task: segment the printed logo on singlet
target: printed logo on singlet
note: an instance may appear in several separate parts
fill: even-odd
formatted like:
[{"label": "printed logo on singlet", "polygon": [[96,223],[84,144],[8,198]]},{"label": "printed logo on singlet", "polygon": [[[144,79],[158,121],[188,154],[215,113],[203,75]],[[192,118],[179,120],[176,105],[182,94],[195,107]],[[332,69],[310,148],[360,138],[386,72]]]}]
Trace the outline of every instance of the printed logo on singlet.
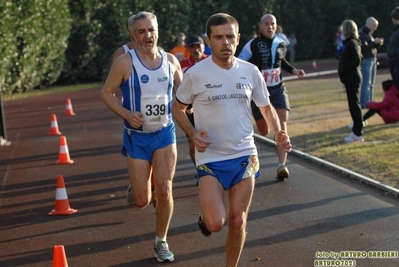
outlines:
[{"label": "printed logo on singlet", "polygon": [[267,49],[267,46],[265,42],[260,42],[257,44],[260,49]]},{"label": "printed logo on singlet", "polygon": [[222,84],[219,82],[216,83],[212,85],[213,84],[205,84],[205,86],[208,90],[209,88],[211,92],[218,88],[222,88]]},{"label": "printed logo on singlet", "polygon": [[269,68],[269,64],[272,62],[269,63],[269,59],[271,58],[271,52],[268,48],[267,44],[266,43],[261,41],[257,45],[259,49],[259,53],[261,54],[262,62],[261,70]]},{"label": "printed logo on singlet", "polygon": [[143,74],[140,78],[141,82],[145,84],[149,82],[149,76],[144,74],[144,76]]},{"label": "printed logo on singlet", "polygon": [[162,82],[167,81],[168,78],[165,76],[166,77],[158,78],[158,83]]},{"label": "printed logo on singlet", "polygon": [[250,89],[250,85],[249,84],[237,83],[236,84],[236,89],[244,89],[242,90]]}]

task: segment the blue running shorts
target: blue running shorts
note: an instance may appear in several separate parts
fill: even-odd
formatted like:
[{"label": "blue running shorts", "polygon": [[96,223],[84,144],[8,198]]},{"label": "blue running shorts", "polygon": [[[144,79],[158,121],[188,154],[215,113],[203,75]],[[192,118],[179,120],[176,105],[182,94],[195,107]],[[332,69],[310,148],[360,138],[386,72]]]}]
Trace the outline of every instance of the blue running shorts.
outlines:
[{"label": "blue running shorts", "polygon": [[256,179],[259,175],[259,163],[258,158],[255,154],[251,156],[245,156],[233,159],[215,162],[212,162],[197,166],[197,175],[198,179],[204,176],[210,175],[216,177],[222,185],[225,190],[229,189],[245,178],[248,178],[254,175]]},{"label": "blue running shorts", "polygon": [[145,133],[127,129],[124,129],[123,138],[123,146],[121,152],[122,155],[127,156],[127,154],[134,159],[142,159],[151,162],[153,154],[155,150],[164,148],[171,144],[176,143],[175,124],[171,123],[157,132],[149,133]]}]

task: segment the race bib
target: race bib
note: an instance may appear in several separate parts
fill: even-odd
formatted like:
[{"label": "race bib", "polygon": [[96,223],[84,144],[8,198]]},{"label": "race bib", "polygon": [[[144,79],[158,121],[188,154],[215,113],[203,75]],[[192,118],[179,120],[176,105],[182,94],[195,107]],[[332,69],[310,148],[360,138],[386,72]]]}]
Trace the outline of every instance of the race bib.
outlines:
[{"label": "race bib", "polygon": [[277,85],[281,83],[280,75],[281,71],[280,68],[276,68],[274,69],[268,69],[262,70],[262,73],[267,86],[272,87]]},{"label": "race bib", "polygon": [[159,130],[166,126],[168,122],[168,114],[167,110],[168,104],[167,99],[167,95],[142,95],[141,98],[141,108],[143,116],[144,122],[142,126],[143,128],[143,132],[154,132]]}]

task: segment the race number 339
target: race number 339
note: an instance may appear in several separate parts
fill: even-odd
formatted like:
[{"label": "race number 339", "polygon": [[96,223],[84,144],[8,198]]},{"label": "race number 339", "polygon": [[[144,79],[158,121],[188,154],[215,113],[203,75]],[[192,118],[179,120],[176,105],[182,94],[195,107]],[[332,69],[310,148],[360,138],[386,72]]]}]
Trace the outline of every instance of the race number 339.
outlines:
[{"label": "race number 339", "polygon": [[143,126],[143,132],[152,132],[157,131],[167,125],[168,121],[167,104],[168,106],[167,99],[167,95],[145,95],[141,97],[141,108],[143,116],[144,121]]},{"label": "race number 339", "polygon": [[281,82],[280,75],[281,71],[280,68],[276,68],[274,69],[268,69],[262,70],[262,73],[267,86],[271,87],[277,85]]}]

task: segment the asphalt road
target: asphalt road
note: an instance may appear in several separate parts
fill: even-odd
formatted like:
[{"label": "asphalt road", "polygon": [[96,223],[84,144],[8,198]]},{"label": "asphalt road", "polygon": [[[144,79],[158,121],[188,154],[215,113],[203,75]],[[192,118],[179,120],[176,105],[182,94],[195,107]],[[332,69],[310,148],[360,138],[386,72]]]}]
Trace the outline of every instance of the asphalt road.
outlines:
[{"label": "asphalt road", "polygon": [[[0,266],[51,266],[54,245],[64,245],[68,262],[70,267],[103,266],[121,267],[134,266],[159,266],[153,256],[154,230],[154,208],[150,206],[142,210],[129,207],[126,203],[125,192],[128,181],[125,158],[120,155],[122,121],[106,108],[99,98],[99,88],[89,90],[5,101],[8,138],[13,144],[0,147],[0,176],[1,180],[0,197]],[[274,178],[277,164],[276,148],[257,139],[262,174],[257,180],[247,228],[247,239],[239,266],[260,266],[285,267],[324,266],[338,254],[339,260],[345,260],[360,267],[399,266],[399,214],[398,199],[376,188],[359,182],[335,171],[329,170],[293,154],[287,159],[291,176],[286,182],[276,182]],[[178,162],[174,184],[175,208],[168,237],[169,246],[175,254],[175,261],[165,266],[225,266],[224,255],[224,243],[227,227],[208,238],[202,237],[196,223],[200,211],[195,180],[195,171],[189,158],[186,137],[177,126],[178,144]],[[49,212],[54,209],[57,175],[63,175],[70,207],[78,210],[76,214],[61,216],[48,216]],[[59,155],[60,136],[48,136],[51,115],[56,113],[59,129],[66,138],[70,156],[75,162],[70,165],[55,165]],[[70,99],[76,116],[65,116],[65,99]],[[373,251],[385,252],[392,251],[390,259],[378,259]],[[362,258],[349,257],[339,253],[346,251],[360,251]]]}]

